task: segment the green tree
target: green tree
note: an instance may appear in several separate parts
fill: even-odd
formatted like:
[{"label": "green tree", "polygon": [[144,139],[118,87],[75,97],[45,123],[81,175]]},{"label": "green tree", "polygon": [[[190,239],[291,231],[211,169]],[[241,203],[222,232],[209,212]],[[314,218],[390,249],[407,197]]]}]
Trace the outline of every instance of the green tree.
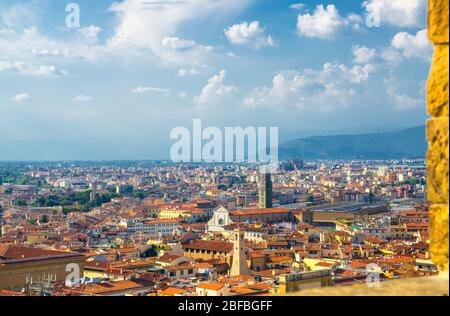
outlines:
[{"label": "green tree", "polygon": [[156,257],[158,255],[157,248],[155,245],[152,245],[152,246],[142,253],[141,255],[143,258]]},{"label": "green tree", "polygon": [[47,215],[43,215],[40,220],[40,223],[44,224],[48,223],[48,217]]}]

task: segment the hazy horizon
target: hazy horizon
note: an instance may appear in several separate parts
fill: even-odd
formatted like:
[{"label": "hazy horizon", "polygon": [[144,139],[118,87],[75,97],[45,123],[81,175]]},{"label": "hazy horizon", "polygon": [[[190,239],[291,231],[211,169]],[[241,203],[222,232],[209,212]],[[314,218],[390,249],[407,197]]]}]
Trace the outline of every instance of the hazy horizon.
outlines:
[{"label": "hazy horizon", "polygon": [[[137,154],[136,148],[142,148],[146,150],[144,144],[126,144],[129,148],[124,152],[123,147],[120,147],[120,143],[88,143],[84,142],[80,143],[76,143],[67,140],[55,141],[51,143],[31,141],[24,141],[20,143],[15,143],[8,145],[11,147],[5,150],[0,158],[0,162],[27,162],[80,161],[159,161],[170,161],[169,151],[173,141],[160,146],[164,148],[160,156],[152,152],[146,156]],[[301,135],[297,137],[280,137],[280,143],[282,144],[287,141],[317,136],[337,136],[352,135],[379,134],[396,132],[425,126],[423,125],[399,129],[374,131],[347,133],[314,133]],[[31,159],[25,158],[28,151],[33,151],[35,158]],[[90,155],[85,157],[79,156],[79,152],[90,152]],[[0,144],[0,147],[8,147],[7,143]],[[9,154],[10,159],[4,159],[6,153],[7,158]],[[120,150],[115,150],[119,146]],[[58,150],[53,149],[58,147]]]}]

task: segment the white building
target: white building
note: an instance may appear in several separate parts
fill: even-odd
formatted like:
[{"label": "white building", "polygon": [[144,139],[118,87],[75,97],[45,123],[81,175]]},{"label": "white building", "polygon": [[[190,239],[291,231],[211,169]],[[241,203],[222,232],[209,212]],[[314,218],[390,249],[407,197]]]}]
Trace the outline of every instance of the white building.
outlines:
[{"label": "white building", "polygon": [[221,206],[219,206],[214,210],[213,215],[211,219],[208,223],[207,231],[216,231],[221,232],[226,231],[224,227],[229,225],[233,223],[231,219],[230,220],[230,215],[228,210]]}]

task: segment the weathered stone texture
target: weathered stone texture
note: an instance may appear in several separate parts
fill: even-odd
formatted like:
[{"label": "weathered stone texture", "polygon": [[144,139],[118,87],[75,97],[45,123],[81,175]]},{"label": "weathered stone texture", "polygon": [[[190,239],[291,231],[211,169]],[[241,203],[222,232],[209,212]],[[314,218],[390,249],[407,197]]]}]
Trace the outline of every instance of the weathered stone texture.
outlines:
[{"label": "weathered stone texture", "polygon": [[449,265],[449,208],[448,204],[436,204],[431,206],[431,227],[430,234],[431,242],[430,244],[431,258],[441,271],[448,271]]},{"label": "weathered stone texture", "polygon": [[441,116],[448,116],[449,114],[449,49],[448,45],[436,45],[430,76],[428,82],[427,93],[428,111],[431,115],[436,117]]},{"label": "weathered stone texture", "polygon": [[428,178],[428,199],[434,203],[447,203],[449,198],[449,139],[448,135],[449,121],[448,117],[441,117],[437,118],[433,118],[429,120],[427,130],[429,145],[429,150],[427,154]]},{"label": "weathered stone texture", "polygon": [[436,45],[430,77],[427,86],[427,93],[428,111],[434,117],[429,120],[427,130],[429,145],[429,150],[427,154],[428,178],[427,184],[428,188],[428,198],[432,205],[430,211],[431,219],[430,251],[433,260],[441,271],[448,271],[449,251],[449,224],[448,220],[449,214],[449,145],[448,141],[449,127],[448,114],[449,90],[449,5],[448,0],[428,0],[428,34],[431,41]]},{"label": "weathered stone texture", "polygon": [[429,0],[428,7],[429,7],[428,18],[428,31],[429,37],[432,42],[436,44],[441,44],[449,42],[449,5],[448,0]]}]

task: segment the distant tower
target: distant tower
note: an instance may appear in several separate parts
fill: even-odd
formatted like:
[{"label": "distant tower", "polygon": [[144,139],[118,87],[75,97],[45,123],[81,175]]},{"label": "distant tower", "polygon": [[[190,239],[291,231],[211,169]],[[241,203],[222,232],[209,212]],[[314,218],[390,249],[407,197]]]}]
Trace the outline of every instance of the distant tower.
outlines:
[{"label": "distant tower", "polygon": [[93,202],[95,199],[96,193],[94,188],[90,193],[90,202]]},{"label": "distant tower", "polygon": [[116,186],[116,194],[120,195],[121,193],[121,188],[119,184],[117,185]]},{"label": "distant tower", "polygon": [[233,235],[234,235],[233,248],[233,257],[232,264],[230,272],[230,276],[247,276],[251,275],[251,274],[247,266],[247,261],[245,253],[244,244],[244,232],[240,231],[239,229],[235,229]]},{"label": "distant tower", "polygon": [[270,173],[264,173],[260,175],[260,179],[258,185],[258,192],[259,198],[258,207],[261,208],[271,208],[273,207],[272,200],[273,194],[272,190],[273,190],[272,186],[273,186]]}]

